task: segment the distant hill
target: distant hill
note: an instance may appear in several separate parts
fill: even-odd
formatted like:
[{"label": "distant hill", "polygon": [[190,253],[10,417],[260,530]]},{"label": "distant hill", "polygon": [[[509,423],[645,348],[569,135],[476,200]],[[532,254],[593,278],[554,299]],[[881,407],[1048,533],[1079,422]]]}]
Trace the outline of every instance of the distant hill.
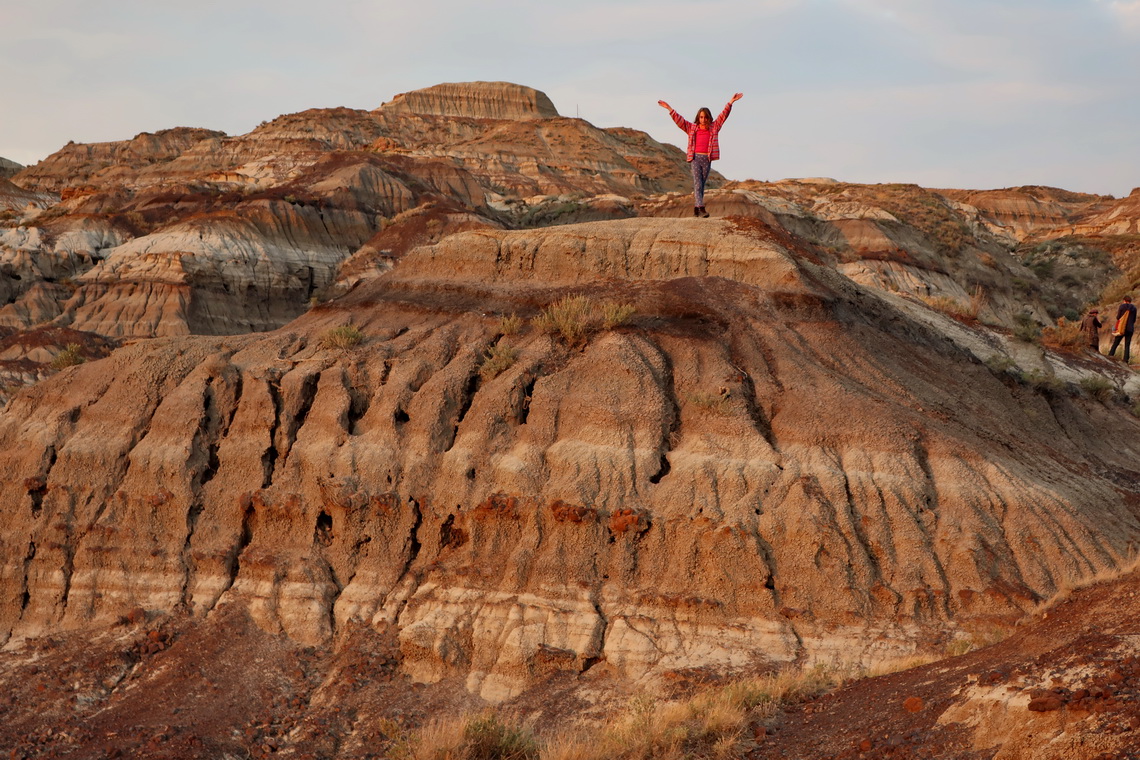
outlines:
[{"label": "distant hill", "polygon": [[2,157],[0,157],[0,179],[10,178],[16,174],[24,168],[22,165]]}]

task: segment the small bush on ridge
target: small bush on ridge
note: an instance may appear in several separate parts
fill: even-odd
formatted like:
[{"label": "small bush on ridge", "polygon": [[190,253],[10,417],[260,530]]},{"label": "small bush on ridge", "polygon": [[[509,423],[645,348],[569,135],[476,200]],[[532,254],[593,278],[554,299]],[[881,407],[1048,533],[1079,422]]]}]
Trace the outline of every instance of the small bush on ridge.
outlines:
[{"label": "small bush on ridge", "polygon": [[485,382],[493,379],[514,364],[518,356],[518,349],[504,344],[497,344],[487,349],[484,356],[484,360],[479,369],[480,376]]},{"label": "small bush on ridge", "polygon": [[576,343],[586,336],[592,320],[593,302],[587,297],[579,295],[565,297],[547,307],[534,321],[535,326],[542,331],[558,334],[569,343]]},{"label": "small bush on ridge", "polygon": [[602,305],[602,324],[605,329],[609,329],[626,324],[635,312],[635,307],[627,303],[621,303],[607,302]]},{"label": "small bush on ridge", "polygon": [[82,348],[79,344],[70,343],[54,357],[50,363],[52,369],[58,370],[84,363],[87,360],[82,355]]},{"label": "small bush on ridge", "polygon": [[1079,382],[1080,387],[1092,398],[1102,403],[1106,402],[1112,397],[1114,389],[1114,385],[1106,378],[1100,375],[1092,375],[1082,378]]},{"label": "small bush on ridge", "polygon": [[522,319],[515,314],[501,316],[498,325],[498,331],[504,335],[513,335],[519,332],[523,324]]},{"label": "small bush on ridge", "polygon": [[326,348],[346,350],[360,344],[364,340],[364,335],[356,325],[346,324],[329,330],[321,337],[321,345]]}]

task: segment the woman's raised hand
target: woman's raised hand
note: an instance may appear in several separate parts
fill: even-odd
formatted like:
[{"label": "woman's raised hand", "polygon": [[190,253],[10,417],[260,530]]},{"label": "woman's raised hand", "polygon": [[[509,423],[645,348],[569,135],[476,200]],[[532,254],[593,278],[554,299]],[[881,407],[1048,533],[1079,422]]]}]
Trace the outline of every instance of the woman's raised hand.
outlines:
[{"label": "woman's raised hand", "polygon": [[671,107],[668,103],[663,100],[659,100],[658,103],[660,106],[668,110],[672,111]]},{"label": "woman's raised hand", "polygon": [[738,92],[733,95],[729,102],[731,103],[735,102],[743,97],[743,93]]}]

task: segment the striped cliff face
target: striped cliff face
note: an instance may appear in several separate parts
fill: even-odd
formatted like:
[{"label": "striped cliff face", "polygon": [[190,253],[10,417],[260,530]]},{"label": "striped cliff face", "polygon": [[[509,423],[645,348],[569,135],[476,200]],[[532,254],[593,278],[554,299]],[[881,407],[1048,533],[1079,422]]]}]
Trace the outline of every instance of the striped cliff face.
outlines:
[{"label": "striped cliff face", "polygon": [[178,336],[132,346],[65,372],[15,397],[0,416],[1,523],[0,632],[12,647],[28,636],[111,625],[135,608],[209,616],[232,603],[264,629],[319,647],[362,625],[396,637],[402,674],[422,683],[457,678],[484,700],[507,700],[554,673],[584,673],[600,663],[629,681],[655,685],[696,667],[738,673],[780,661],[847,658],[871,662],[976,621],[1011,621],[1067,582],[1117,567],[1128,559],[1140,532],[1135,453],[1111,442],[1135,439],[1135,418],[1082,397],[1025,386],[982,363],[994,346],[854,283],[836,271],[822,252],[756,220],[633,219],[526,231],[473,230],[409,252],[386,273],[273,333],[225,338]]}]

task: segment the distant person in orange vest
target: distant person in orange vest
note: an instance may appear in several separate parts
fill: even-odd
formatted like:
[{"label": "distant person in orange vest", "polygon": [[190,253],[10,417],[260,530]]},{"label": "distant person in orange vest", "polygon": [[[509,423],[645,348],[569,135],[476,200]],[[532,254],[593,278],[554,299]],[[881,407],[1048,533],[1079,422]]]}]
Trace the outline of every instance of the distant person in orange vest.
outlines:
[{"label": "distant person in orange vest", "polygon": [[664,100],[659,100],[658,104],[669,111],[671,117],[678,127],[688,134],[688,142],[686,160],[691,164],[694,192],[694,216],[709,217],[704,205],[704,188],[711,170],[711,162],[720,158],[718,135],[720,130],[731,111],[732,104],[743,97],[743,93],[735,93],[717,118],[713,121],[710,110],[706,107],[699,108],[695,122],[688,122]]},{"label": "distant person in orange vest", "polygon": [[1130,345],[1134,332],[1137,313],[1137,307],[1133,304],[1131,295],[1126,295],[1118,308],[1113,334],[1114,338],[1108,355],[1114,357],[1117,348],[1122,340],[1124,341],[1123,361],[1128,365],[1130,358]]},{"label": "distant person in orange vest", "polygon": [[1099,318],[1099,310],[1093,307],[1088,313],[1081,323],[1080,328],[1081,332],[1086,336],[1089,348],[1096,352],[1099,352],[1099,330],[1103,324]]}]

